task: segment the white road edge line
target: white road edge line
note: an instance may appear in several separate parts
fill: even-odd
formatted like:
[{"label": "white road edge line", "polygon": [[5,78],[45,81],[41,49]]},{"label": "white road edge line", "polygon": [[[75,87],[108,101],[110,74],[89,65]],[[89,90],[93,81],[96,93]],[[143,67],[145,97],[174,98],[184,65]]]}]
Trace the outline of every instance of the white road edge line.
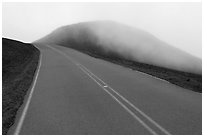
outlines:
[{"label": "white road edge line", "polygon": [[[124,97],[112,88],[109,86],[108,87],[116,94],[127,103],[138,112],[147,119],[154,125],[158,128],[163,132],[168,135],[170,135],[170,133],[156,122],[152,119],[146,114],[134,105]],[[81,66],[92,75],[95,77],[105,85],[107,85],[104,81],[99,78],[84,66],[82,64]]]},{"label": "white road edge line", "polygon": [[171,84],[173,84],[168,81],[157,77],[150,74],[145,73],[137,70],[132,70],[142,74],[150,77],[156,79],[167,83]]},{"label": "white road edge line", "polygon": [[21,116],[19,120],[16,128],[14,132],[14,135],[19,135],[21,129],[26,115],[30,102],[33,94],[36,83],[38,76],[41,65],[41,60],[42,56],[40,52],[39,64],[37,68],[36,74],[35,75],[34,82],[33,82],[31,90],[28,98],[24,108]]},{"label": "white road edge line", "polygon": [[[143,112],[138,108],[131,103],[125,98],[117,92],[114,90],[99,78],[91,72],[84,66],[80,64],[75,61],[74,61],[68,56],[62,52],[55,48],[48,46],[46,46],[54,50],[63,55],[76,65],[78,66],[82,69],[82,71],[86,72],[86,74],[89,76],[98,84],[110,95],[115,99],[116,98],[117,100],[116,101],[124,108],[124,106],[125,106],[125,109],[135,118],[149,131],[153,134],[156,134],[156,132],[154,131],[148,126],[138,117],[130,110],[122,103],[119,100],[113,95],[108,91],[104,88],[108,87],[121,98],[132,107],[142,115],[154,125],[166,134],[169,135],[171,134],[152,119]],[[96,81],[90,74],[93,74],[92,75],[101,81],[105,86],[102,85]],[[83,67],[81,67],[79,66],[81,66]],[[84,67],[84,71],[83,69]],[[87,72],[85,71],[89,71]],[[87,73],[91,73],[89,74]],[[124,105],[122,105],[120,104],[122,104]],[[141,120],[138,120],[139,119]]]}]

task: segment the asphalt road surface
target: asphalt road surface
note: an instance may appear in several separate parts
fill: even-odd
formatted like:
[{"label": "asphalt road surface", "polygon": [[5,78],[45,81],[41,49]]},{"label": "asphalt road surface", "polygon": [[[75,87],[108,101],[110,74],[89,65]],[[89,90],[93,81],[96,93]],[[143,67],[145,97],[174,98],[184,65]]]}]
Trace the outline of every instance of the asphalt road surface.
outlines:
[{"label": "asphalt road surface", "polygon": [[60,46],[40,45],[35,45],[41,50],[41,57],[38,72],[33,87],[27,96],[24,104],[17,115],[17,119],[13,127],[10,129],[9,134],[19,134],[36,135],[45,134],[49,135],[53,134],[71,134],[84,135],[88,134],[95,135],[109,135],[113,134],[117,135],[146,134],[202,134],[202,94],[190,91],[141,73],[106,61],[94,58],[74,50]]}]

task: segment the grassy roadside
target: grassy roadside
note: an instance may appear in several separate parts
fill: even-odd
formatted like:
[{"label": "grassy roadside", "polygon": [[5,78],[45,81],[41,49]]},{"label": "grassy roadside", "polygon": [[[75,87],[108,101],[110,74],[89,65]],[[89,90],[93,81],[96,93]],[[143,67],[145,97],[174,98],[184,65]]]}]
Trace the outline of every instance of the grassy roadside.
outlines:
[{"label": "grassy roadside", "polygon": [[99,56],[90,52],[83,52],[93,57],[103,59],[119,65],[130,68],[134,70],[135,70],[146,73],[153,76],[163,79],[171,83],[181,87],[184,88],[197,92],[202,93],[202,75],[201,75],[190,73],[179,71],[174,70],[156,66],[151,65],[137,62],[129,60],[118,58],[114,58],[107,56]]},{"label": "grassy roadside", "polygon": [[126,59],[115,53],[107,53],[103,51],[104,50],[99,47],[101,46],[95,46],[91,43],[87,42],[88,43],[83,43],[83,45],[82,46],[80,42],[79,44],[74,41],[69,42],[71,43],[61,44],[57,44],[62,46],[71,48],[79,51],[89,55],[93,57],[102,59],[119,65],[130,68],[134,70],[140,71],[159,78],[170,82],[171,83],[181,87],[184,88],[197,92],[202,93],[202,75],[184,72],[170,69],[162,67],[155,66],[130,60]]},{"label": "grassy roadside", "polygon": [[24,97],[26,94],[32,83],[33,78],[37,67],[39,59],[40,51],[32,45],[30,44],[23,43],[21,42],[3,38],[2,41],[2,60],[3,58],[2,65],[2,133],[3,135],[7,134],[7,133],[9,129],[14,123],[17,112],[19,108],[23,103]]}]

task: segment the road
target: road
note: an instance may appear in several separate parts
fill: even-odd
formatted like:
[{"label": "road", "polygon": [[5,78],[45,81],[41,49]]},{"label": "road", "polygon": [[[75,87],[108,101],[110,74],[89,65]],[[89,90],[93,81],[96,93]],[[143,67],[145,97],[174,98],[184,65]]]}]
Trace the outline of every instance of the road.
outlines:
[{"label": "road", "polygon": [[[41,64],[35,85],[33,85],[33,92],[25,112],[25,104],[18,113],[16,122],[9,132],[9,134],[45,135],[56,135],[71,134],[84,135],[88,134],[95,135],[108,135],[115,134],[115,135],[148,134],[202,134],[202,94],[187,90],[161,80],[148,76],[136,71],[102,60],[94,58],[74,50],[59,46],[41,45],[37,45],[41,52]],[[24,101],[28,102],[29,98]]]}]

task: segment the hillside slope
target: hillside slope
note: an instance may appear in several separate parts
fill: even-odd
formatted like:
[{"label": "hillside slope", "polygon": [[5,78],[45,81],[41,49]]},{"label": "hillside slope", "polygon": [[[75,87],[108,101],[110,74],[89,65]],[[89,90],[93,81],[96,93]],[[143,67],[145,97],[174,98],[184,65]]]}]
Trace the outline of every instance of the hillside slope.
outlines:
[{"label": "hillside slope", "polygon": [[13,124],[15,120],[15,117],[19,108],[23,103],[24,97],[26,94],[28,90],[31,85],[38,63],[40,53],[39,50],[32,45],[9,39],[3,38],[2,39],[2,134],[6,134],[9,129]]},{"label": "hillside slope", "polygon": [[132,60],[138,62],[149,64],[153,65],[172,69],[200,74],[202,73],[202,63],[201,59],[199,59],[164,42],[158,39],[151,34],[142,30],[123,25],[115,22],[109,21],[97,21],[93,22],[88,22],[75,24],[61,27],[45,37],[35,42],[55,44],[71,47],[77,49],[93,51],[100,51],[100,54],[107,55],[116,54],[125,59]]},{"label": "hillside slope", "polygon": [[202,88],[202,65],[201,60],[193,56],[163,42],[147,32],[120,24],[114,22],[101,21],[89,22],[81,23],[65,26],[55,30],[50,34],[34,42],[41,43],[53,45],[59,45],[75,49],[92,56],[110,61],[114,63],[128,67],[160,78],[182,87],[198,92],[201,92]]}]

